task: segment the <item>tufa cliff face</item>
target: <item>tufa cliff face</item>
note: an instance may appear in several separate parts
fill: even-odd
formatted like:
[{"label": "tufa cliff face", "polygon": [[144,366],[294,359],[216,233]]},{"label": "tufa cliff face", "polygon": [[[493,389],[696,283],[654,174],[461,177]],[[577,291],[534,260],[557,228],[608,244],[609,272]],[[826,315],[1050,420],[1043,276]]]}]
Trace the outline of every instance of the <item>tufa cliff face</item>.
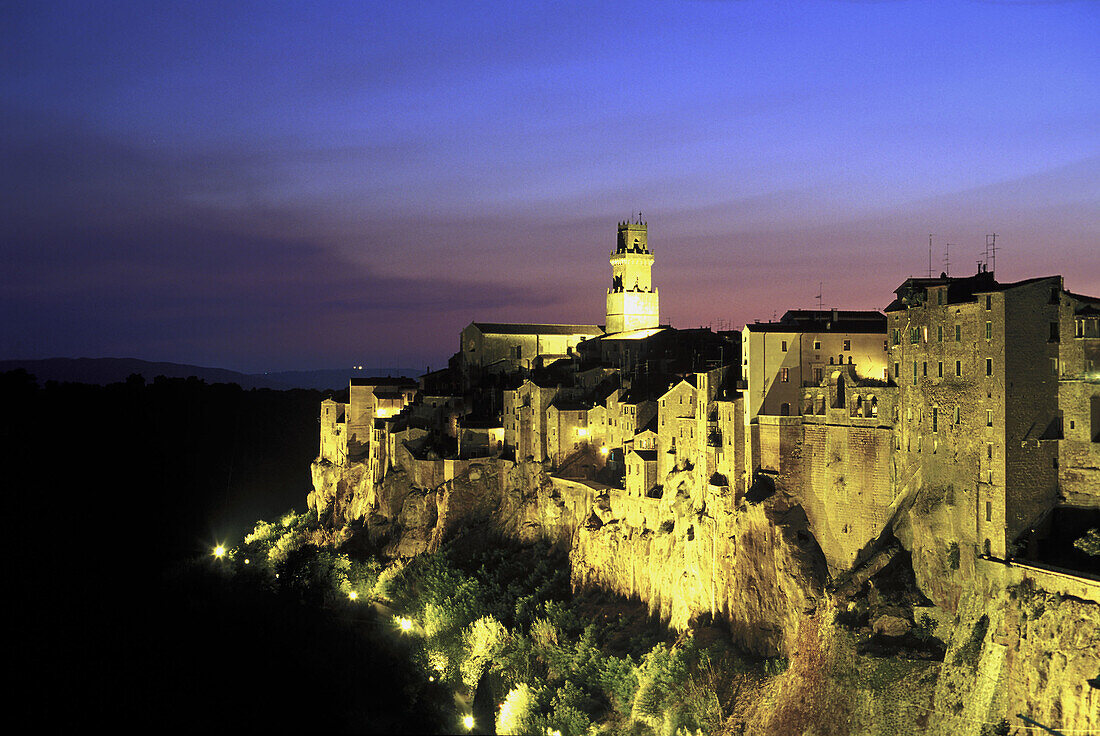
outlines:
[{"label": "tufa cliff face", "polygon": [[734,638],[748,651],[770,656],[788,652],[800,618],[816,609],[823,595],[827,567],[801,507],[781,491],[754,503],[697,487],[690,472],[672,473],[663,499],[632,496],[623,491],[550,477],[540,464],[491,460],[469,461],[454,466],[455,475],[434,487],[421,486],[424,474],[414,459],[389,473],[378,487],[367,487],[365,467],[354,463],[343,466],[315,463],[309,505],[329,526],[361,528],[375,548],[392,558],[408,557],[433,549],[457,531],[479,528],[529,541],[541,538],[569,547],[574,587],[592,586],[646,602],[653,613],[680,630],[701,617],[727,620]]}]

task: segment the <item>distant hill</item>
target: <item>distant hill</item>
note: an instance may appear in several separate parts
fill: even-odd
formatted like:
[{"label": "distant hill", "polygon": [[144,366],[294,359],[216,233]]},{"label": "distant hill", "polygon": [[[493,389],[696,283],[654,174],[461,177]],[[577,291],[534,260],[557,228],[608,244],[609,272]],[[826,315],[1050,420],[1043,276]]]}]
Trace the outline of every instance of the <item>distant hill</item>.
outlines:
[{"label": "distant hill", "polygon": [[247,374],[224,369],[165,362],[153,362],[129,358],[53,358],[37,360],[0,360],[0,372],[22,369],[35,376],[40,383],[50,381],[82,383],[104,385],[125,381],[128,376],[137,373],[150,382],[158,375],[174,378],[196,377],[209,383],[236,383],[245,389],[264,388],[283,390],[298,388],[321,390],[347,388],[350,377],[398,376],[417,377],[422,371],[408,368],[342,369],[325,369],[306,371],[288,371],[259,374]]}]

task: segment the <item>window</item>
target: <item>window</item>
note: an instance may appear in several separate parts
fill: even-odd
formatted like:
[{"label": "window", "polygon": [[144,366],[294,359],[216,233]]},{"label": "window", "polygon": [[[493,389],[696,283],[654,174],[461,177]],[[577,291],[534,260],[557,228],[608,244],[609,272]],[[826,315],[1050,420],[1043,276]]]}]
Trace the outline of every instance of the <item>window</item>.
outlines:
[{"label": "window", "polygon": [[[820,350],[821,348],[821,342],[819,341],[814,341],[813,344],[813,349],[816,350]],[[895,330],[895,333],[897,333],[897,330]]]},{"label": "window", "polygon": [[993,444],[991,443],[987,443],[987,459],[992,459],[993,457]]},{"label": "window", "polygon": [[781,344],[781,351],[786,352],[787,350],[787,341],[782,341]]},{"label": "window", "polygon": [[783,382],[789,382],[789,368],[781,368],[781,376],[780,380]]},{"label": "window", "polygon": [[938,342],[942,343],[944,338],[943,331],[943,326],[941,325],[937,327],[937,338]]},{"label": "window", "polygon": [[899,379],[900,375],[900,366],[899,362],[894,362],[894,377]]},{"label": "window", "polygon": [[931,419],[932,423],[932,432],[937,434],[938,430],[938,407],[932,407],[932,415]]},{"label": "window", "polygon": [[955,363],[955,376],[957,377],[961,377],[961,361],[956,360]]},{"label": "window", "polygon": [[961,325],[957,324],[954,326],[955,342],[961,342]]},{"label": "window", "polygon": [[883,347],[884,351],[888,351],[888,341],[886,340],[884,340],[884,345]]},{"label": "window", "polygon": [[991,310],[991,295],[986,295],[985,298],[985,309],[987,310]]},{"label": "window", "polygon": [[943,360],[936,364],[936,378],[943,378]]},{"label": "window", "polygon": [[[992,519],[992,504],[990,501],[986,501],[985,505],[986,515],[986,521],[991,523]],[[988,553],[988,547],[987,548],[987,555]],[[988,545],[988,539],[986,543]]]},{"label": "window", "polygon": [[993,409],[986,409],[987,418],[987,422],[986,427],[993,427]]},{"label": "window", "polygon": [[990,320],[985,323],[985,338],[988,340],[992,339],[992,324]]},{"label": "window", "polygon": [[958,426],[961,422],[961,411],[959,406],[955,406],[953,414],[953,423]]},{"label": "window", "polygon": [[917,344],[919,341],[920,332],[918,327],[913,327],[910,331],[910,344]]},{"label": "window", "polygon": [[1052,375],[1057,376],[1058,374],[1058,358],[1051,358],[1050,361],[1051,365]]},{"label": "window", "polygon": [[915,361],[913,361],[913,384],[916,385],[918,380],[918,363]]},{"label": "window", "polygon": [[846,351],[850,351],[851,349],[851,340],[846,338],[843,342],[843,350]]},{"label": "window", "polygon": [[992,363],[992,359],[988,358],[986,360],[986,376],[992,376],[993,374]]},{"label": "window", "polygon": [[814,368],[814,380],[815,384],[820,384],[823,379],[823,368]]},{"label": "window", "polygon": [[[892,344],[896,346],[900,344],[900,330],[894,327],[892,335]],[[819,345],[819,343],[815,343],[815,350]]]},{"label": "window", "polygon": [[922,375],[927,378],[928,372],[928,365],[927,361],[924,361],[922,365]]},{"label": "window", "polygon": [[1050,322],[1050,329],[1049,342],[1059,342],[1059,322]]},{"label": "window", "polygon": [[853,358],[852,356],[848,356],[848,364],[851,365],[853,364]]}]

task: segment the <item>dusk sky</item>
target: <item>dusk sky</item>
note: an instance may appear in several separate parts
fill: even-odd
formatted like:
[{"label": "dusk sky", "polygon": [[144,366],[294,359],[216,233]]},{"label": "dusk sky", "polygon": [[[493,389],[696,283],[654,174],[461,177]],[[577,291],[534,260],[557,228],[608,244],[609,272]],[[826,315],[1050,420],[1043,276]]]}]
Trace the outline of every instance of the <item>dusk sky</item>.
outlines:
[{"label": "dusk sky", "polygon": [[820,281],[825,307],[882,309],[903,278],[927,274],[929,233],[937,275],[949,242],[952,276],[973,274],[988,233],[997,232],[996,277],[1004,281],[1061,273],[1071,291],[1100,296],[1100,3],[1092,2],[512,2],[5,3],[0,12],[0,359],[111,356],[192,363],[252,372],[352,365],[438,367],[458,348],[458,331],[472,320],[602,323],[616,223],[641,209],[649,226],[663,321],[678,327],[739,325],[815,304]]}]

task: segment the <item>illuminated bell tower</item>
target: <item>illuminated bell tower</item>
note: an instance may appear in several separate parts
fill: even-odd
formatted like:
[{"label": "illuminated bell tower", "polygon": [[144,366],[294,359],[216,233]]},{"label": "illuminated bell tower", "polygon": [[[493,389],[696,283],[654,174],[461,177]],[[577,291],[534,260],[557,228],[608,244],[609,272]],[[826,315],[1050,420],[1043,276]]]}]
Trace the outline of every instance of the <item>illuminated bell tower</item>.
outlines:
[{"label": "illuminated bell tower", "polygon": [[659,323],[658,293],[651,281],[651,270],[654,258],[647,246],[647,226],[640,218],[637,222],[619,222],[616,249],[611,253],[612,285],[607,294],[606,329],[607,334],[657,327]]}]

